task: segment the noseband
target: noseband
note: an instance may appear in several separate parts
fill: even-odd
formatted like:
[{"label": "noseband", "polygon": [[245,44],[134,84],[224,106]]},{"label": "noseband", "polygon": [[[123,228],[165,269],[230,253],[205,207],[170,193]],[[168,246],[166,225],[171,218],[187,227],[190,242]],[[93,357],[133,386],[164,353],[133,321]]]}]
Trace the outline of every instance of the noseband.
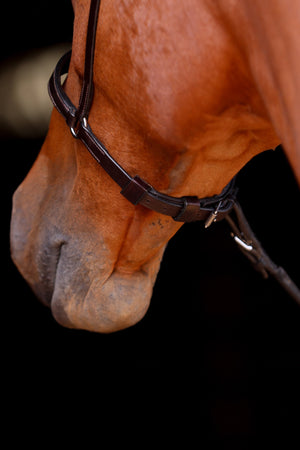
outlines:
[{"label": "noseband", "polygon": [[64,116],[73,136],[81,140],[95,159],[121,188],[121,194],[134,205],[140,205],[162,214],[170,216],[175,220],[180,222],[205,221],[207,227],[214,221],[223,219],[232,209],[235,199],[234,179],[225,187],[221,194],[208,198],[199,199],[195,197],[187,196],[181,198],[169,196],[157,191],[147,182],[137,175],[133,177],[127,173],[125,169],[116,162],[102,143],[97,139],[88,123],[88,117],[93,98],[93,67],[96,36],[96,31],[100,0],[91,0],[86,46],[85,66],[82,89],[78,108],[75,107],[63,91],[61,83],[61,75],[67,73],[71,56],[71,51],[63,56],[57,65],[49,84],[49,90],[50,96],[56,108]]},{"label": "noseband", "polygon": [[[64,91],[60,77],[68,72],[71,55],[71,50],[60,59],[49,81],[49,95],[56,109],[63,115],[74,138],[79,139],[85,146],[98,163],[121,188],[121,194],[134,205],[140,205],[157,212],[171,217],[176,221],[183,222],[204,221],[205,229],[215,222],[225,218],[233,230],[232,235],[242,251],[265,277],[271,273],[296,301],[300,303],[300,291],[282,268],[275,265],[270,259],[253,233],[236,199],[237,190],[235,186],[235,178],[230,182],[219,195],[200,199],[195,196],[172,197],[158,191],[147,182],[137,175],[132,177],[110,154],[104,145],[94,134],[88,122],[88,118],[93,99],[93,71],[97,24],[101,0],[91,0],[86,43],[85,63],[83,81],[78,108],[76,108]],[[229,216],[234,210],[237,222]]]}]

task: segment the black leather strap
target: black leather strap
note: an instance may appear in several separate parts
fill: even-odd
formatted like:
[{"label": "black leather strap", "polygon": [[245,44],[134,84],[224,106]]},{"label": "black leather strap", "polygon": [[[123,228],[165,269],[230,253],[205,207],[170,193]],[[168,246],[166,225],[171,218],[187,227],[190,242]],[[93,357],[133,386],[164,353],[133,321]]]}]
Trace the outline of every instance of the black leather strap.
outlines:
[{"label": "black leather strap", "polygon": [[[133,177],[126,172],[123,167],[119,165],[109,153],[105,146],[99,141],[92,131],[87,121],[86,114],[82,118],[77,109],[65,93],[61,83],[61,75],[67,73],[71,56],[71,52],[67,52],[59,61],[49,81],[48,87],[50,96],[55,107],[64,117],[74,136],[82,141],[92,155],[110,176],[121,188],[121,192],[129,201],[135,205],[139,204],[160,213],[173,217],[175,221],[188,222],[203,220],[207,221],[216,212],[214,219],[218,221],[224,218],[231,210],[235,201],[236,191],[233,180],[225,187],[221,194],[209,198],[199,199],[196,197],[174,197],[161,193],[156,190],[148,183],[137,176]],[[80,111],[86,111],[82,107]]]},{"label": "black leather strap", "polygon": [[[85,54],[85,64],[82,88],[78,108],[76,112],[76,118],[77,122],[81,122],[85,118],[87,121],[93,98],[93,75],[94,57],[96,38],[96,34],[98,18],[100,6],[100,0],[91,0],[87,34]],[[76,128],[77,123],[75,123],[74,126]]]},{"label": "black leather strap", "polygon": [[273,276],[294,300],[300,305],[300,290],[283,268],[274,263],[264,249],[252,229],[244,214],[240,204],[236,202],[233,209],[234,214],[226,216],[226,220],[230,226],[232,231],[232,236],[242,252],[250,261],[255,269],[262,274],[263,278],[268,278],[269,275]]},{"label": "black leather strap", "polygon": [[209,199],[199,199],[195,197],[184,197],[180,198],[168,196],[157,191],[148,183],[138,176],[131,176],[114,160],[105,147],[95,136],[88,123],[88,117],[93,97],[93,71],[97,24],[100,5],[100,0],[91,0],[86,43],[86,50],[83,83],[78,108],[75,107],[64,91],[61,82],[61,75],[67,73],[71,56],[70,51],[60,59],[49,81],[49,93],[55,107],[64,116],[73,136],[81,140],[92,155],[109,175],[121,188],[121,194],[135,205],[139,204],[157,212],[173,217],[175,221],[187,222],[203,220],[208,224],[215,220],[220,220],[226,216],[232,208],[235,200],[234,180],[225,188],[221,194]]}]

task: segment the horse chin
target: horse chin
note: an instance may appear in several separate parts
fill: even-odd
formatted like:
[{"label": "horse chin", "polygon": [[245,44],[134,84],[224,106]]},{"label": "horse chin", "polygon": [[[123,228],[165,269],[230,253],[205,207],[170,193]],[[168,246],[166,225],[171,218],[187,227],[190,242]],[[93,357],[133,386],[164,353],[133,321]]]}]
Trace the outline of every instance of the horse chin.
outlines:
[{"label": "horse chin", "polygon": [[70,243],[62,246],[56,272],[54,289],[51,301],[51,311],[57,322],[66,327],[80,329],[102,333],[110,333],[130,327],[140,321],[148,310],[157,273],[158,273],[164,249],[139,269],[130,273],[120,272],[111,261],[111,256],[103,244],[96,248],[83,251],[80,245],[72,246]]},{"label": "horse chin", "polygon": [[81,329],[101,333],[111,333],[132,326],[141,320],[147,311],[150,303],[153,285],[153,281],[149,275],[143,272],[139,272],[129,275],[121,274],[117,272],[113,272],[104,283],[101,278],[94,278],[90,284],[85,286],[86,293],[82,293],[84,286],[80,285],[80,293],[76,292],[76,289],[65,298],[65,289],[61,282],[58,274],[51,304],[52,312],[57,322],[65,327]]}]

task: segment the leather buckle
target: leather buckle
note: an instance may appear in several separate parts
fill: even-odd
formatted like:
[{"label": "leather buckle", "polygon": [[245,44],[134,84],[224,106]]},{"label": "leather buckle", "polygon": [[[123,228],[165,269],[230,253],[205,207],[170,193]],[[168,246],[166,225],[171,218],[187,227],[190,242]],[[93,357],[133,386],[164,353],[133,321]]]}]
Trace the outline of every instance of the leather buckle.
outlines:
[{"label": "leather buckle", "polygon": [[176,221],[183,222],[191,222],[204,219],[203,218],[203,211],[201,211],[200,207],[200,203],[198,198],[194,196],[185,196],[187,197],[182,197],[183,202],[183,206],[177,215],[172,218]]}]

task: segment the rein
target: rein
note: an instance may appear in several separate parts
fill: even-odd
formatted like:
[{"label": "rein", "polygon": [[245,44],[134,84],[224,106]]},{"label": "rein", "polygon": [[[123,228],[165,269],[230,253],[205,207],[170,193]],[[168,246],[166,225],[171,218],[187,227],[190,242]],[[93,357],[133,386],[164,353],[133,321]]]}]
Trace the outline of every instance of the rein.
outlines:
[{"label": "rein", "polygon": [[[120,165],[115,160],[103,144],[94,134],[88,122],[88,118],[93,99],[93,71],[97,24],[101,0],[91,0],[87,33],[84,74],[78,109],[76,108],[63,89],[61,77],[68,72],[71,55],[71,50],[60,59],[49,81],[48,89],[50,97],[55,107],[64,117],[73,137],[80,140],[95,159],[116,183],[120,186],[122,195],[134,205],[140,205],[157,212],[171,217],[176,221],[185,222],[203,221],[206,229],[214,222],[226,219],[232,230],[232,236],[242,251],[266,278],[271,273],[295,300],[300,304],[300,291],[282,268],[275,265],[266,253],[252,231],[236,199],[237,189],[235,185],[235,178],[227,185],[219,195],[200,199],[195,196],[172,197],[158,191],[147,182],[137,175],[133,177]],[[237,223],[229,214],[234,211],[237,218]]]}]

